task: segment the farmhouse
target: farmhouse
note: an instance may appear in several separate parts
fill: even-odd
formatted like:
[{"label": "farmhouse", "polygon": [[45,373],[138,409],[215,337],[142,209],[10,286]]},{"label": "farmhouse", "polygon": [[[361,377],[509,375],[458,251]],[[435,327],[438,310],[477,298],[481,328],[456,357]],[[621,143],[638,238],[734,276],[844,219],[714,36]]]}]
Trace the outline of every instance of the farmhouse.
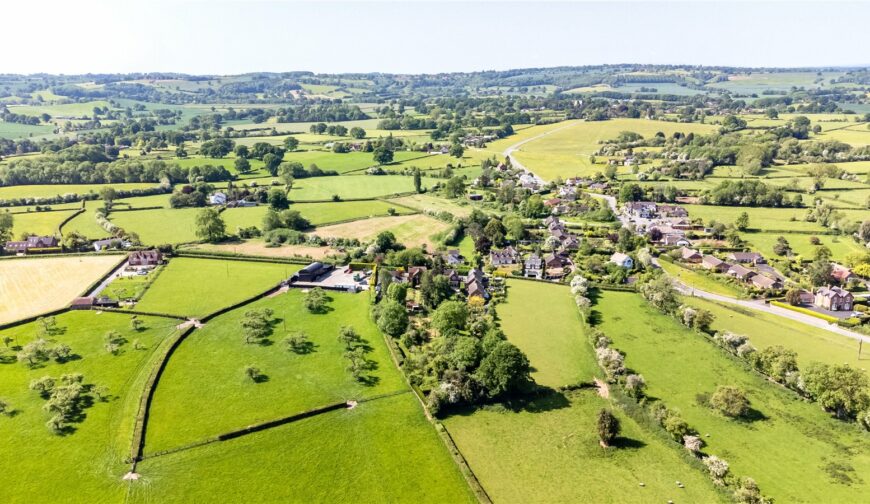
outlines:
[{"label": "farmhouse", "polygon": [[848,291],[839,287],[833,287],[822,287],[817,290],[815,295],[814,304],[818,307],[833,311],[852,311],[854,299],[852,294]]},{"label": "farmhouse", "polygon": [[161,264],[163,261],[163,257],[160,251],[155,249],[155,250],[136,251],[132,252],[128,255],[128,262],[130,266],[155,266]]},{"label": "farmhouse", "polygon": [[628,269],[633,269],[633,259],[625,253],[615,252],[610,258],[609,262],[616,264],[621,267]]},{"label": "farmhouse", "polygon": [[59,242],[57,238],[53,236],[29,236],[26,240],[20,241],[10,241],[5,243],[5,251],[9,253],[23,254],[41,249],[55,248],[59,246]]},{"label": "farmhouse", "polygon": [[490,252],[490,263],[494,266],[499,266],[517,264],[520,260],[519,254],[513,247],[509,246],[501,250],[493,249]]},{"label": "farmhouse", "polygon": [[765,263],[763,256],[757,252],[730,252],[726,257],[726,259],[733,262],[742,263],[761,264]]}]

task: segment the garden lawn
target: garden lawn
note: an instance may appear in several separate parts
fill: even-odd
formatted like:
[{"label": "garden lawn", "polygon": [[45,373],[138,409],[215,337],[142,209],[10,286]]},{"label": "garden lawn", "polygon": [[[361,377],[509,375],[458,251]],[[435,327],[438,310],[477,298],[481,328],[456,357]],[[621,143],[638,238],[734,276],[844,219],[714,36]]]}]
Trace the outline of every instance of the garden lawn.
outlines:
[{"label": "garden lawn", "polygon": [[181,316],[202,317],[219,309],[247,299],[275,286],[299,269],[299,265],[228,260],[185,258],[173,258],[156,279],[137,305],[135,309],[150,312],[165,313]]},{"label": "garden lawn", "polygon": [[[870,456],[866,432],[856,425],[834,420],[818,406],[801,400],[796,394],[770,383],[750,370],[743,362],[732,357],[701,336],[684,328],[671,318],[653,311],[638,294],[607,291],[601,294],[594,308],[601,316],[601,328],[613,341],[613,346],[626,354],[626,366],[645,377],[649,395],[680,411],[683,418],[702,435],[707,445],[704,452],[717,455],[728,461],[733,474],[753,477],[765,494],[784,502],[858,502],[870,491],[870,484],[864,476],[870,469]],[[730,420],[697,401],[697,394],[713,393],[718,385],[734,385],[744,390],[761,419],[753,421]]]},{"label": "garden lawn", "polygon": [[8,259],[0,261],[0,323],[10,322],[61,308],[68,305],[74,298],[82,294],[85,289],[123,260],[123,255],[104,255],[102,256],[73,256],[17,259]]},{"label": "garden lawn", "polygon": [[[337,410],[237,439],[212,444],[144,461],[137,468],[144,478],[133,484],[129,503],[180,503],[213,501],[216,494],[225,502],[360,502],[471,503],[476,502],[465,481],[433,428],[426,420],[417,402],[410,393],[360,403],[354,410]],[[275,352],[284,352],[277,348],[265,349]],[[314,358],[313,354],[296,358]],[[276,477],[282,473],[293,477]]]},{"label": "garden lawn", "polygon": [[[330,404],[403,390],[405,386],[391,361],[382,336],[369,317],[368,296],[329,292],[331,299],[327,313],[311,314],[303,305],[304,293],[297,288],[286,293],[262,300],[214,319],[186,339],[173,355],[158,385],[146,433],[146,454],[180,446],[252,424],[287,416]],[[358,382],[346,368],[345,346],[337,340],[339,328],[345,325],[353,327],[373,350],[366,357],[376,363],[377,368],[364,374],[372,378],[371,384]],[[275,324],[266,344],[246,343],[240,325],[246,311],[264,308],[274,309]],[[306,333],[313,344],[313,352],[297,355],[287,349],[284,339],[300,331]],[[261,383],[252,383],[243,372],[247,365],[257,366],[269,379]]]},{"label": "garden lawn", "polygon": [[44,235],[57,235],[60,224],[67,218],[73,215],[76,210],[62,210],[58,211],[20,213],[13,214],[13,234],[16,239],[25,233],[43,236]]},{"label": "garden lawn", "polygon": [[781,345],[797,352],[799,366],[804,367],[814,361],[834,365],[846,363],[854,367],[865,369],[870,368],[870,360],[866,356],[861,360],[857,359],[858,342],[854,339],[776,315],[697,298],[684,298],[685,303],[709,310],[717,317],[711,327],[717,331],[727,331],[748,336],[752,344],[760,350],[770,346]]},{"label": "garden lawn", "polygon": [[[125,489],[120,477],[130,468],[123,460],[129,456],[132,431],[142,387],[155,351],[175,330],[176,320],[140,316],[146,328],[136,333],[130,329],[128,315],[79,311],[59,315],[56,320],[63,333],[51,337],[70,346],[77,358],[61,364],[50,361],[42,367],[31,369],[13,359],[0,364],[0,395],[17,411],[13,416],[0,418],[0,433],[4,441],[0,445],[0,499],[4,502],[67,502],[72,503],[123,502]],[[28,388],[31,380],[46,376],[58,377],[66,373],[83,373],[84,383],[109,387],[109,396],[107,403],[94,399],[93,405],[85,409],[83,421],[70,424],[75,431],[63,436],[53,435],[45,425],[50,416],[42,410],[45,400]],[[20,346],[30,342],[36,335],[35,322],[2,331],[0,336],[11,336]],[[112,355],[103,348],[103,334],[116,329],[127,341],[119,355]],[[138,340],[144,349],[134,351],[133,340]],[[59,484],[45,484],[49,480]]]},{"label": "garden lawn", "polygon": [[198,238],[195,233],[195,215],[203,209],[197,208],[181,208],[179,209],[157,209],[114,212],[109,215],[110,221],[129,232],[136,232],[144,245],[154,245],[187,243],[197,241]]},{"label": "garden lawn", "polygon": [[[724,502],[701,470],[689,464],[679,447],[649,434],[591,388],[562,393],[552,392],[513,410],[496,405],[450,415],[444,422],[471,467],[494,502],[517,503],[544,502],[663,502],[680,499],[689,502]],[[533,377],[540,384],[552,387],[581,380],[589,382],[594,375],[600,375],[569,289],[563,286],[515,280],[508,282],[507,303],[499,306],[498,313],[507,337],[527,354],[534,369]],[[599,445],[596,427],[597,414],[603,408],[610,408],[621,422],[622,432],[616,443],[617,448],[605,452]],[[674,481],[682,481],[686,488],[678,489]],[[531,316],[534,310],[539,310],[541,315]]]},{"label": "garden lawn", "polygon": [[660,267],[670,276],[676,279],[680,282],[690,287],[717,294],[738,298],[746,293],[731,284],[726,283],[724,275],[722,281],[713,278],[712,274],[708,274],[701,270],[696,271],[664,260],[659,260]]},{"label": "garden lawn", "polygon": [[448,228],[448,224],[422,214],[387,217],[380,217],[321,227],[316,229],[313,233],[323,238],[334,237],[355,238],[363,242],[370,241],[383,231],[389,231],[393,233],[398,241],[408,246],[420,246],[425,244],[430,250],[434,249],[435,242],[433,237]]}]

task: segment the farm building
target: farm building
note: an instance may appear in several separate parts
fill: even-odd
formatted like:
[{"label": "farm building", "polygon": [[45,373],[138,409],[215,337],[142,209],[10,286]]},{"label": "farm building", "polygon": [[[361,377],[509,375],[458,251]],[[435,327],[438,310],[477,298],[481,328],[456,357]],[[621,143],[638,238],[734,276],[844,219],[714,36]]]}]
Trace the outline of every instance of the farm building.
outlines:
[{"label": "farm building", "polygon": [[815,295],[814,304],[818,307],[833,311],[852,311],[854,298],[852,294],[848,291],[839,287],[833,287],[822,287],[817,290]]},{"label": "farm building", "polygon": [[83,310],[90,309],[94,307],[111,308],[115,308],[119,306],[119,302],[105,296],[99,297],[81,297],[74,299],[70,305],[70,309],[79,310]]},{"label": "farm building", "polygon": [[315,282],[320,277],[332,271],[335,267],[331,264],[326,264],[319,262],[313,262],[297,272],[291,277],[291,281],[310,282]]}]

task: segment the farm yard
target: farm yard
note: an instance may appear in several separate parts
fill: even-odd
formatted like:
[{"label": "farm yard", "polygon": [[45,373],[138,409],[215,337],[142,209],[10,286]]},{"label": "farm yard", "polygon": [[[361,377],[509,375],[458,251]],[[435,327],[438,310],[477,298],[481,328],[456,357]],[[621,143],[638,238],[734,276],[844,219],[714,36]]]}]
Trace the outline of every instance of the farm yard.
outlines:
[{"label": "farm yard", "polygon": [[0,260],[0,324],[14,321],[65,307],[89,286],[121,261],[124,257],[116,255],[81,256],[11,259]]}]

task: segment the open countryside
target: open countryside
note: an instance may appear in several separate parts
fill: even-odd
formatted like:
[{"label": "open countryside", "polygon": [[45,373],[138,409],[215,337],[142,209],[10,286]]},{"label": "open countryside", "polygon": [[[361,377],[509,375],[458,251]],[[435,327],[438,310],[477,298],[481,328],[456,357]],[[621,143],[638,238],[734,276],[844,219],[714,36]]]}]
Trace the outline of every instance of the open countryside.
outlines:
[{"label": "open countryside", "polygon": [[[134,3],[101,10],[82,5],[45,8],[11,4],[0,42],[7,50],[0,80],[0,439],[0,503],[516,503],[863,503],[870,497],[870,67],[841,65],[845,56],[859,62],[861,5],[759,3],[735,22],[731,4],[645,2],[626,9],[602,3],[435,3],[412,15],[403,3],[357,2],[346,6],[225,1],[208,6],[171,2],[162,11],[195,30],[169,30],[156,45],[141,33],[157,14]],[[373,36],[412,26],[419,41],[449,20],[451,36],[438,33],[426,49]],[[722,43],[723,25],[763,50],[734,56],[739,40]],[[41,26],[17,46],[8,39],[23,19]],[[795,45],[797,28],[813,34],[812,46]],[[191,34],[210,47],[190,58]],[[55,17],[95,30],[59,30]],[[647,53],[689,65],[644,63]]]}]

